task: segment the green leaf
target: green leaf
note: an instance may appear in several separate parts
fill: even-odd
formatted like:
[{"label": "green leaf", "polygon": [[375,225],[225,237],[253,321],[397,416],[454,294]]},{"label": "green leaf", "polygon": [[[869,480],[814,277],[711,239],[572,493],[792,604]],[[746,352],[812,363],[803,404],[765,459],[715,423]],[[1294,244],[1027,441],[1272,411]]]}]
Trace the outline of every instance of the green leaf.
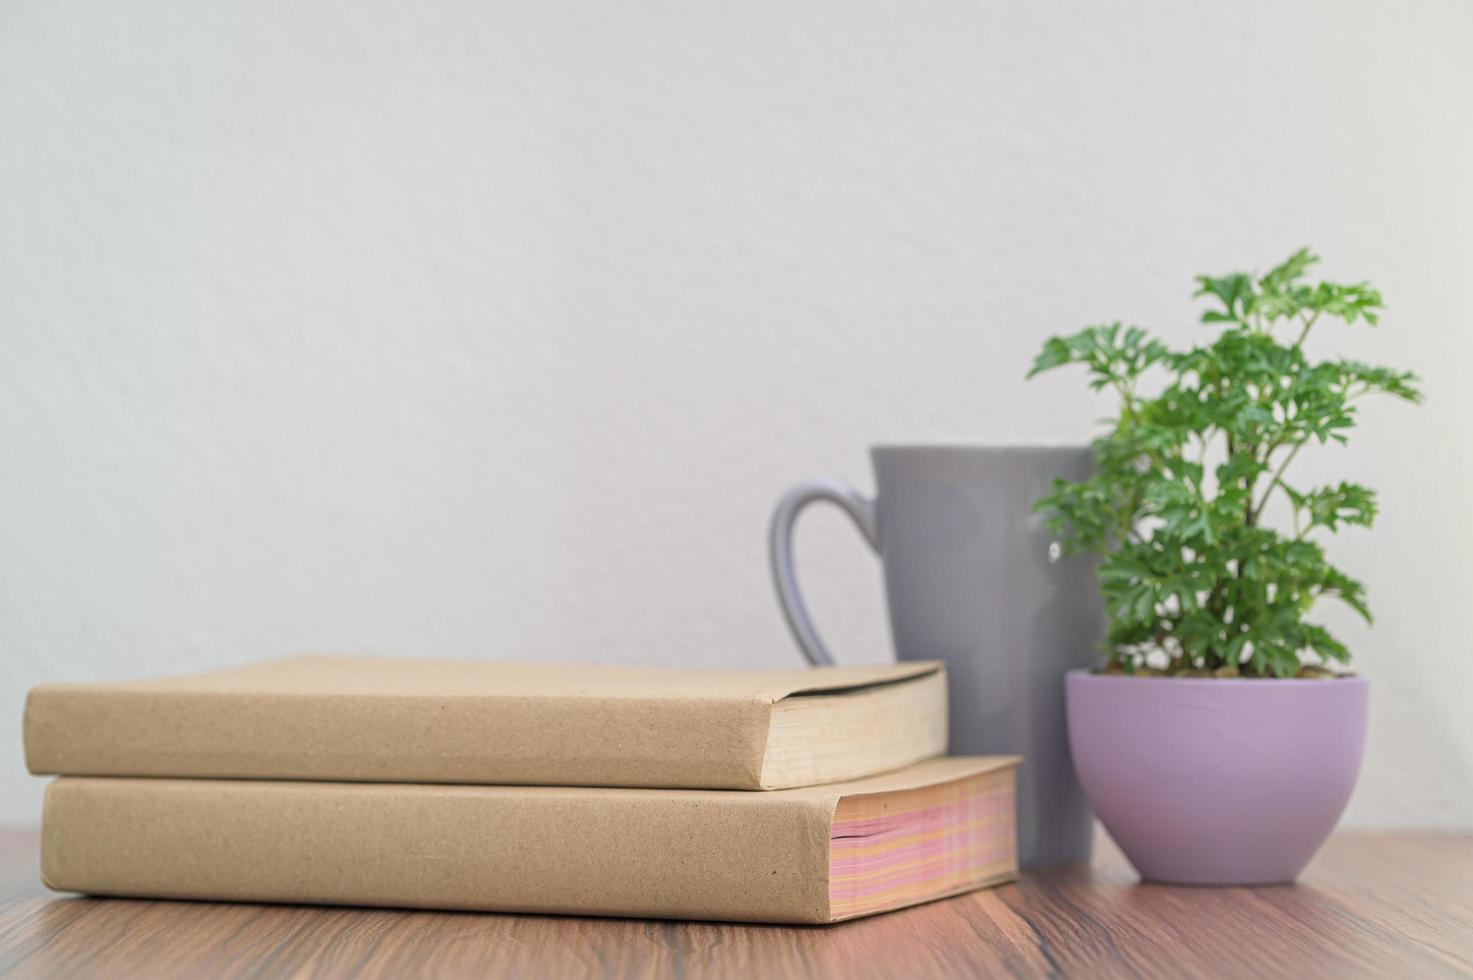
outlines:
[{"label": "green leaf", "polygon": [[1260,279],[1260,287],[1267,292],[1281,291],[1302,279],[1309,268],[1320,261],[1319,257],[1312,254],[1308,248],[1301,248],[1283,262],[1273,268]]},{"label": "green leaf", "polygon": [[1198,297],[1208,295],[1215,297],[1222,303],[1223,309],[1212,320],[1203,315],[1203,322],[1240,322],[1252,312],[1253,292],[1251,279],[1245,273],[1235,273],[1222,277],[1197,276],[1198,289],[1194,295]]}]

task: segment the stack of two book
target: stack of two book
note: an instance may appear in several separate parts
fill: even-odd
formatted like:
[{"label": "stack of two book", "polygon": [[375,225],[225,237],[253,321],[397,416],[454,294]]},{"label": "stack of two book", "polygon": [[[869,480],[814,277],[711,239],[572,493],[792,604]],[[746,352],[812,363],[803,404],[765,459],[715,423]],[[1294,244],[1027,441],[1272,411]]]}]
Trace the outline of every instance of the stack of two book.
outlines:
[{"label": "stack of two book", "polygon": [[214,674],[147,682],[42,685],[29,694],[25,719],[27,765],[33,773],[61,775],[47,789],[43,818],[42,876],[51,888],[108,895],[808,923],[827,923],[907,906],[1013,879],[1017,873],[1012,757],[946,758],[946,676],[936,662],[772,673],[724,673],[307,657]]}]

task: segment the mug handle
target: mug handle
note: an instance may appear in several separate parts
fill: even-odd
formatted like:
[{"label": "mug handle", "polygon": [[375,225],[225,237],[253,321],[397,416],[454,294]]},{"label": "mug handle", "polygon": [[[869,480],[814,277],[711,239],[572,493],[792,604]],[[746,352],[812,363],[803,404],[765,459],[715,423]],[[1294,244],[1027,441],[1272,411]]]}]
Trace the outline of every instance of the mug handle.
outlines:
[{"label": "mug handle", "polygon": [[832,479],[818,479],[797,484],[784,494],[775,508],[770,525],[769,550],[770,565],[777,596],[787,623],[805,658],[814,666],[834,665],[835,661],[820,639],[811,621],[797,585],[792,553],[793,533],[796,518],[807,505],[816,501],[826,501],[835,504],[848,515],[873,549],[879,550],[876,501],[863,496],[851,487]]}]

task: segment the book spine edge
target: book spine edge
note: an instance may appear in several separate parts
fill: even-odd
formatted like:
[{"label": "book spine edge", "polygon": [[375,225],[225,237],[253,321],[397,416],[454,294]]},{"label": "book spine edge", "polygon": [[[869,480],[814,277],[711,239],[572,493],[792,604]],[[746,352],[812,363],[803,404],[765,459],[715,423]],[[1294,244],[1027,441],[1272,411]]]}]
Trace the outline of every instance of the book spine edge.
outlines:
[{"label": "book spine edge", "polygon": [[771,703],[730,699],[573,699],[223,694],[148,691],[78,690],[43,685],[27,694],[23,723],[26,766],[35,775],[278,779],[340,781],[603,786],[758,790]]},{"label": "book spine edge", "polygon": [[828,922],[828,803],[815,800],[777,800],[764,794],[402,786],[60,777],[47,789],[42,832],[42,880],[53,890],[135,897],[318,904],[815,924]]}]

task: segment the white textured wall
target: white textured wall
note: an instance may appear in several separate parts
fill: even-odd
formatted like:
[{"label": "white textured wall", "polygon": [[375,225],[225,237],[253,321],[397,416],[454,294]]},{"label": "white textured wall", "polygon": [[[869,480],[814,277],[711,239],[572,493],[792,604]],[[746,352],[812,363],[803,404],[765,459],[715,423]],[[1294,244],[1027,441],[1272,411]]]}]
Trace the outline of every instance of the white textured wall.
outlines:
[{"label": "white textured wall", "polygon": [[[1344,537],[1334,553],[1367,580],[1380,620],[1371,632],[1336,614],[1375,685],[1370,753],[1349,820],[1358,825],[1473,828],[1473,610],[1468,283],[1473,267],[1473,11],[1465,4],[843,2],[506,2],[108,3],[8,0],[0,11],[0,823],[34,823],[42,784],[22,773],[19,719],[24,690],[40,680],[105,678],[204,668],[305,649],[707,665],[796,665],[766,583],[763,535],[769,504],[789,480],[829,472],[869,486],[865,447],[874,441],[1082,441],[1101,410],[1075,377],[1021,378],[1043,336],[1101,318],[1134,318],[1180,342],[1196,337],[1189,276],[1271,261],[1308,242],[1328,256],[1327,274],[1374,279],[1393,306],[1381,332],[1332,336],[1342,351],[1421,370],[1432,398],[1425,410],[1375,404],[1351,451],[1323,454],[1312,467],[1379,485],[1385,513],[1377,533]],[[812,516],[799,542],[816,610],[834,646],[855,660],[888,656],[877,568],[839,516]]]}]

